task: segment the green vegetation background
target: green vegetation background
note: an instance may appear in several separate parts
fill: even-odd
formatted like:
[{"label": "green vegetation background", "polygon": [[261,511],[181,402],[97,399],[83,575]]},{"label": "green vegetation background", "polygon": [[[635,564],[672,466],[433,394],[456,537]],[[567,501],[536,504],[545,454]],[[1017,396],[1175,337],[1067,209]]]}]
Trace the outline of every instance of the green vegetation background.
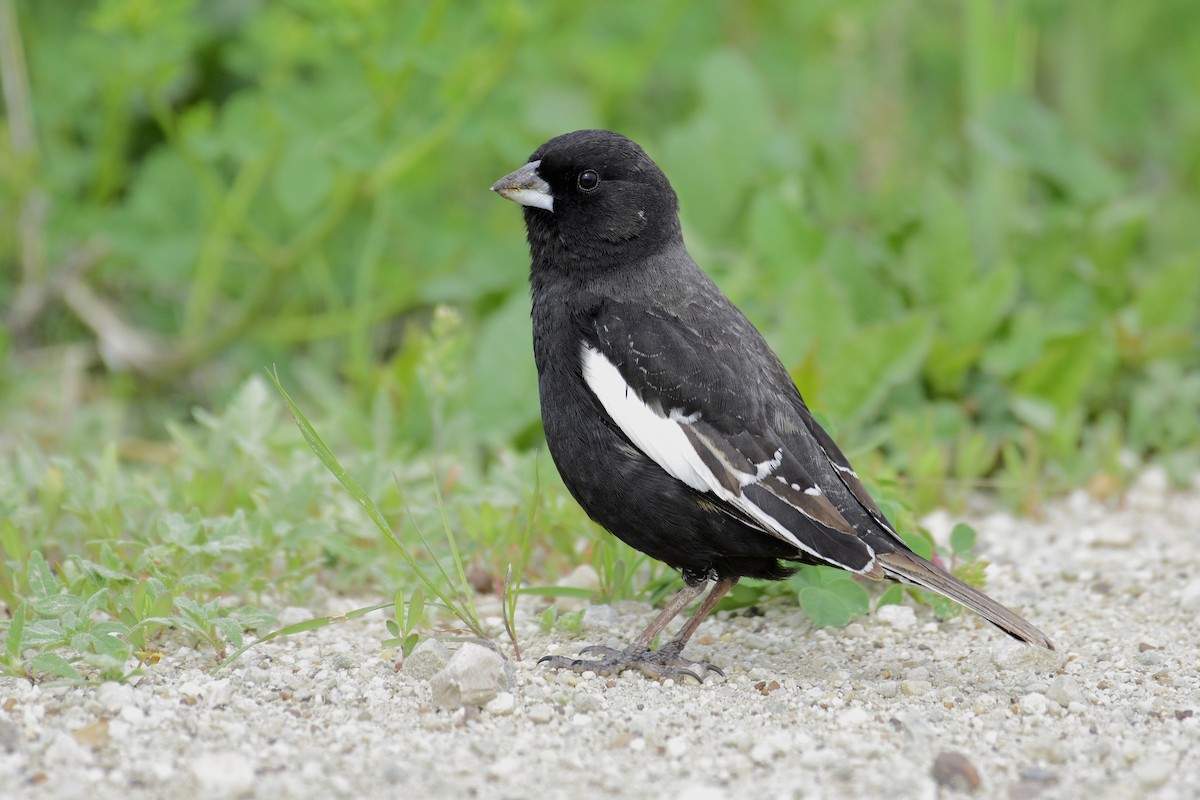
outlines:
[{"label": "green vegetation background", "polygon": [[181,628],[221,649],[270,618],[253,607],[309,597],[320,588],[409,597],[417,579],[308,450],[263,371],[270,365],[397,532],[431,567],[454,560],[445,538],[456,537],[467,584],[498,591],[509,562],[525,563],[527,581],[549,583],[582,561],[596,564],[605,596],[629,596],[670,578],[591,528],[564,493],[543,453],[528,329],[527,258],[519,212],[486,190],[550,135],[585,126],[617,129],[641,142],[676,184],[691,251],[773,343],[810,401],[911,528],[911,515],[989,485],[1028,512],[1048,493],[1076,486],[1111,494],[1146,460],[1186,480],[1200,463],[1200,7],[1187,0],[1118,4],[1041,0],[573,4],[286,0],[108,0],[101,2],[0,1],[4,110],[0,165],[0,603],[10,619],[4,665],[25,674],[120,676],[164,627]]}]

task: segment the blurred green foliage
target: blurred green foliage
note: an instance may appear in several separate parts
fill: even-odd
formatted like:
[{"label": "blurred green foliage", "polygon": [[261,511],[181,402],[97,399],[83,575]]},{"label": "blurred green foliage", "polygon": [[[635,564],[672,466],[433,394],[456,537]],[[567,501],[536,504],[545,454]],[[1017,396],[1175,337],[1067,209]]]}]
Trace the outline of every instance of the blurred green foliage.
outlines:
[{"label": "blurred green foliage", "polygon": [[[4,117],[0,148],[0,451],[9,462],[2,512],[22,554],[57,546],[103,565],[105,553],[75,543],[127,536],[121,527],[148,502],[171,510],[164,524],[200,573],[220,562],[225,534],[203,520],[240,512],[261,543],[290,540],[273,563],[241,562],[243,594],[316,558],[373,571],[353,535],[289,537],[267,529],[287,521],[302,531],[317,482],[294,464],[246,462],[212,419],[235,419],[265,433],[277,424],[243,419],[247,377],[271,363],[338,453],[361,453],[353,469],[396,520],[405,501],[386,485],[392,469],[441,480],[456,525],[488,529],[471,509],[493,482],[532,481],[532,470],[512,471],[540,441],[520,214],[486,189],[549,136],[580,127],[616,128],[641,142],[675,183],[691,251],[776,346],[809,401],[886,494],[922,510],[991,483],[1028,508],[1047,490],[1082,485],[1111,492],[1142,459],[1158,460],[1182,478],[1200,466],[1200,253],[1200,7],[1186,0],[1100,5],[1084,0],[868,0],[856,3],[813,2],[580,4],[279,0],[0,0]],[[534,574],[556,575],[584,523],[554,488],[535,534],[551,542]],[[499,506],[504,530],[524,530],[518,492]],[[138,500],[94,497],[112,473]],[[605,545],[598,554],[620,568],[614,584],[625,585],[634,569]],[[508,540],[484,532],[474,553],[495,557]],[[64,479],[77,503],[55,517],[55,492]],[[186,422],[193,406],[231,410]]]},{"label": "blurred green foliage", "polygon": [[[54,357],[63,342],[91,342],[99,362],[133,381],[87,372],[93,392],[117,391],[136,408],[148,398],[214,402],[263,364],[306,362],[346,380],[363,405],[384,385],[408,421],[402,433],[418,449],[433,445],[432,421],[413,389],[411,333],[438,303],[461,308],[467,325],[456,394],[445,411],[474,442],[535,444],[537,415],[526,315],[525,258],[518,214],[485,188],[552,134],[587,125],[621,129],[645,144],[677,185],[691,248],[776,345],[810,399],[859,450],[884,447],[890,468],[916,479],[1023,476],[1049,468],[1072,484],[1113,466],[1112,445],[1180,460],[1180,471],[1195,466],[1196,418],[1197,331],[1200,327],[1200,111],[1190,84],[1200,40],[1191,3],[1169,2],[1102,9],[1088,2],[758,3],[704,7],[665,1],[591,8],[527,3],[110,0],[92,3],[6,2],[10,42],[23,42],[29,91],[6,90],[0,300],[9,313],[6,395],[30,361]],[[1087,434],[1095,426],[1114,432],[1095,453]]]}]

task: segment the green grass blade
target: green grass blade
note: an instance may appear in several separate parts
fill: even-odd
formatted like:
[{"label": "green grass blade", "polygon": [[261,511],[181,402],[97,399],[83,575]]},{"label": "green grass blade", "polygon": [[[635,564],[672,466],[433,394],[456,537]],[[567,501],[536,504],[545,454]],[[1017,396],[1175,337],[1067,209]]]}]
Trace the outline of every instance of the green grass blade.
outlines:
[{"label": "green grass blade", "polygon": [[[273,369],[267,372],[275,386],[287,403],[304,438],[321,462],[361,506],[378,529],[394,546],[406,563],[431,593],[439,599],[471,632],[484,639],[488,638],[477,618],[472,604],[467,608],[460,607],[443,589],[436,584],[420,566],[410,550],[397,536],[389,523],[363,488],[346,470],[321,438],[298,406],[282,386],[277,374]],[[448,584],[452,584],[437,559],[433,558],[434,563],[445,578]],[[424,546],[429,550],[428,544],[417,528]],[[457,551],[450,536],[452,550]],[[468,586],[464,576],[463,587]]]},{"label": "green grass blade", "polygon": [[306,620],[268,633],[254,641],[243,645],[232,653],[215,668],[214,672],[219,671],[233,662],[249,649],[257,645],[279,638],[322,628],[332,624],[348,621],[378,610],[388,608],[393,603],[385,602],[356,609],[344,614],[327,616]]}]

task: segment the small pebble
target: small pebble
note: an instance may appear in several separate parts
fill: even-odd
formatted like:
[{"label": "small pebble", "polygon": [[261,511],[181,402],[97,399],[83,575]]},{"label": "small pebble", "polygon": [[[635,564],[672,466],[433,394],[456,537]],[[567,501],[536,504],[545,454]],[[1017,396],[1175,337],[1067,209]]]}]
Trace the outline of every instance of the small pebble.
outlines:
[{"label": "small pebble", "polygon": [[508,756],[499,759],[492,763],[488,768],[487,773],[489,778],[493,780],[498,780],[506,778],[517,773],[522,767],[522,763],[520,759],[512,756]]},{"label": "small pebble", "polygon": [[450,657],[448,649],[444,643],[435,639],[427,639],[420,642],[403,661],[403,674],[415,680],[428,680],[445,667]]},{"label": "small pebble", "polygon": [[431,698],[434,705],[440,708],[451,709],[467,706],[482,706],[495,697],[502,690],[506,689],[508,682],[502,657],[492,649],[468,642],[462,645],[442,670],[430,679]]},{"label": "small pebble", "polygon": [[222,751],[194,757],[189,765],[189,770],[195,779],[202,797],[223,798],[233,798],[248,792],[253,788],[255,777],[254,766],[248,758],[235,751]]},{"label": "small pebble", "polygon": [[484,710],[488,713],[494,716],[509,716],[514,712],[515,706],[515,698],[512,693],[505,691],[501,691],[484,705]]},{"label": "small pebble", "polygon": [[1045,714],[1049,706],[1048,701],[1046,696],[1038,692],[1032,692],[1022,696],[1018,704],[1022,713],[1032,715],[1040,715]]},{"label": "small pebble", "polygon": [[876,610],[874,615],[881,622],[897,630],[904,630],[914,627],[916,620],[915,612],[910,606],[891,604],[880,607]]},{"label": "small pebble", "polygon": [[949,751],[942,751],[935,759],[932,770],[933,776],[938,785],[955,791],[974,792],[980,787],[981,781],[978,771],[972,762],[965,756],[960,753]]},{"label": "small pebble", "polygon": [[582,628],[589,631],[608,630],[617,626],[619,622],[619,616],[616,611],[611,605],[602,604],[589,606],[585,609],[582,620]]},{"label": "small pebble", "polygon": [[532,706],[527,710],[526,715],[530,721],[540,724],[545,724],[554,719],[555,715],[554,707],[546,703],[540,703]]},{"label": "small pebble", "polygon": [[920,696],[929,692],[932,688],[931,682],[926,680],[905,680],[900,683],[900,692],[905,695],[910,696]]},{"label": "small pebble", "polygon": [[1083,692],[1076,681],[1068,676],[1058,676],[1051,683],[1046,691],[1046,697],[1063,707],[1069,708],[1072,703],[1083,703],[1085,699]]},{"label": "small pebble", "polygon": [[1154,789],[1163,785],[1176,772],[1176,764],[1175,759],[1160,755],[1154,755],[1139,760],[1133,771],[1138,782],[1146,789]]},{"label": "small pebble", "polygon": [[1200,610],[1200,577],[1196,577],[1188,581],[1181,590],[1179,596],[1179,604],[1182,609],[1186,611],[1195,611]]}]

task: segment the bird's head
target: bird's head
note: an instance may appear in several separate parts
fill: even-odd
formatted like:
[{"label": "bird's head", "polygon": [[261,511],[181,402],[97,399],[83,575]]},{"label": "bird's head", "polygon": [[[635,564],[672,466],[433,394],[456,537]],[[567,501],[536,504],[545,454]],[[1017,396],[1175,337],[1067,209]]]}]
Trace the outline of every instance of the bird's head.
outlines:
[{"label": "bird's head", "polygon": [[596,272],[619,268],[680,240],[677,197],[665,175],[636,143],[617,133],[600,130],[582,130],[557,136],[539,147],[524,166],[495,183],[491,190],[523,206],[534,269]]}]

